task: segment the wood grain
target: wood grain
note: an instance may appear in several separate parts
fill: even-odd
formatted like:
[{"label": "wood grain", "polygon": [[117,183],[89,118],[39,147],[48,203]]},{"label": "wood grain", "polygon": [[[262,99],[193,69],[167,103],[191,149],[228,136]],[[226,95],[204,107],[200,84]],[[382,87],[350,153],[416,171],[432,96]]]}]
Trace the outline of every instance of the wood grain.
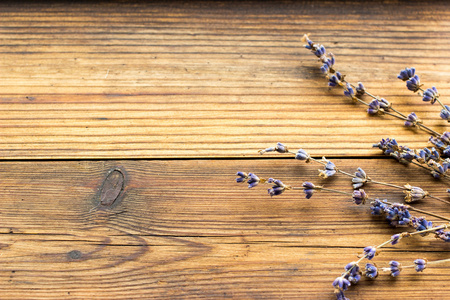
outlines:
[{"label": "wood grain", "polygon": [[378,154],[370,145],[387,136],[393,136],[412,147],[426,146],[427,134],[403,128],[398,121],[384,117],[367,117],[362,106],[352,104],[336,90],[329,91],[315,57],[302,47],[301,36],[308,31],[315,41],[323,44],[336,55],[338,67],[352,83],[361,79],[372,93],[386,97],[405,113],[414,111],[430,126],[441,132],[446,130],[446,124],[438,118],[439,108],[423,102],[404,88],[404,83],[396,79],[396,74],[405,66],[415,66],[426,87],[437,86],[444,101],[450,90],[449,25],[447,2],[389,2],[385,3],[290,1],[281,3],[248,1],[207,2],[151,2],[85,3],[63,2],[0,3],[0,159],[97,158],[241,157],[255,157],[257,150],[279,142],[304,146],[314,155],[364,156]]},{"label": "wood grain", "polygon": [[[404,229],[391,229],[384,220],[370,215],[367,207],[355,205],[345,196],[319,192],[307,201],[301,192],[287,192],[274,198],[268,197],[265,185],[248,190],[245,184],[237,184],[234,180],[236,170],[252,171],[263,177],[273,176],[288,184],[298,185],[307,180],[333,188],[351,191],[349,180],[342,176],[323,180],[316,176],[318,166],[288,159],[267,160],[81,161],[3,162],[0,169],[2,197],[0,209],[2,223],[0,238],[0,286],[2,299],[169,299],[203,298],[264,299],[333,299],[331,283],[365,246],[379,244]],[[450,264],[428,267],[421,275],[407,269],[395,280],[385,273],[374,281],[364,279],[346,293],[350,299],[413,298],[446,299],[450,290],[447,284]],[[351,172],[359,165],[373,178],[401,185],[407,177],[411,185],[420,185],[436,196],[445,197],[446,182],[428,180],[428,175],[415,168],[406,168],[391,160],[359,160],[339,159],[334,162],[343,170]],[[414,237],[389,247],[373,260],[380,266],[385,266],[392,258],[406,264],[421,256],[431,260],[447,258],[450,252],[447,244],[430,237]],[[103,183],[110,171],[119,168],[124,175],[124,196],[113,206],[99,207]],[[388,197],[393,201],[402,201],[402,192],[378,186],[369,186],[365,188],[372,197]],[[418,202],[417,207],[448,215],[448,206],[439,202]]]}]

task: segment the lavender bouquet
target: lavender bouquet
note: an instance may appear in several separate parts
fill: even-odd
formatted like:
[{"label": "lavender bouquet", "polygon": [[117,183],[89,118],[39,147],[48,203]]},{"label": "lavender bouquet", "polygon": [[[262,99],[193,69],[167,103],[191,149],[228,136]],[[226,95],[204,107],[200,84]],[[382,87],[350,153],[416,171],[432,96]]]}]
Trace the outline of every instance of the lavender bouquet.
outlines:
[{"label": "lavender bouquet", "polygon": [[[407,183],[401,186],[370,177],[362,168],[358,167],[356,171],[342,170],[336,164],[324,157],[314,159],[304,148],[292,152],[285,144],[277,143],[276,145],[259,151],[260,154],[275,153],[290,155],[295,159],[306,163],[319,165],[318,175],[324,179],[337,175],[349,177],[349,183],[353,188],[352,192],[338,190],[305,181],[301,186],[294,186],[275,178],[263,178],[254,173],[241,171],[237,172],[236,183],[248,183],[248,188],[254,188],[265,184],[269,185],[267,191],[270,196],[278,196],[288,192],[303,192],[306,199],[310,199],[317,192],[337,193],[351,199],[355,205],[369,205],[371,214],[385,218],[389,225],[402,230],[386,239],[382,244],[365,246],[355,261],[348,263],[338,277],[330,280],[337,299],[348,299],[344,293],[351,286],[355,285],[364,277],[372,281],[382,273],[388,273],[395,278],[408,269],[420,272],[435,265],[450,262],[450,258],[432,261],[420,257],[409,263],[401,263],[394,259],[385,266],[378,266],[373,259],[382,252],[382,248],[388,245],[396,245],[406,238],[421,237],[433,237],[443,242],[450,242],[450,217],[423,210],[413,206],[415,202],[429,200],[450,204],[448,200],[432,195],[422,187],[412,186]],[[329,88],[341,88],[345,97],[365,106],[369,115],[388,116],[399,120],[407,127],[420,130],[428,134],[431,146],[420,149],[414,149],[398,144],[394,138],[385,138],[373,145],[378,148],[385,154],[406,165],[411,165],[427,172],[435,179],[450,180],[450,132],[439,133],[428,126],[413,112],[408,114],[400,112],[390,101],[370,93],[361,82],[354,84],[347,81],[345,75],[337,71],[335,56],[327,52],[324,46],[313,42],[308,35],[304,35],[303,40],[306,49],[310,50],[318,59],[321,65],[320,69],[327,80]],[[450,123],[450,107],[442,103],[437,87],[424,88],[414,68],[407,68],[399,72],[398,78],[406,83],[406,88],[419,96],[423,101],[432,104],[438,103],[441,107],[438,117]],[[362,187],[374,184],[403,191],[404,195],[404,204],[374,197],[370,197]],[[441,220],[436,224],[426,219],[430,217]]]}]

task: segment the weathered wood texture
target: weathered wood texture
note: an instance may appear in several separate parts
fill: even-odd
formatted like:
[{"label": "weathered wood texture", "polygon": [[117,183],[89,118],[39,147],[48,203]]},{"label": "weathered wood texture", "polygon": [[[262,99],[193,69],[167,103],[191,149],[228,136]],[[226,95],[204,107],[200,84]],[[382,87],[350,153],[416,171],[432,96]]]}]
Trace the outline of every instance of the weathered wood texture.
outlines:
[{"label": "weathered wood texture", "polygon": [[377,153],[370,145],[388,134],[411,146],[424,146],[427,134],[417,134],[400,126],[401,122],[387,117],[367,117],[363,106],[350,103],[338,90],[329,91],[316,58],[302,47],[301,36],[309,31],[312,38],[336,54],[338,68],[353,82],[360,80],[375,94],[386,97],[406,113],[414,111],[428,124],[439,131],[444,131],[446,124],[437,118],[439,107],[425,103],[404,88],[404,83],[396,79],[397,72],[406,66],[415,66],[426,87],[437,86],[444,100],[450,94],[448,49],[450,45],[448,2],[339,2],[318,1],[276,2],[256,1],[196,2],[163,1],[147,3],[5,2],[0,3],[0,141],[0,159],[50,158],[84,158],[221,157],[255,156],[255,150],[277,141],[301,144],[315,155],[367,155]]},{"label": "weathered wood texture", "polygon": [[[191,298],[278,299],[285,298],[308,299],[333,299],[331,281],[340,274],[347,263],[354,260],[364,246],[379,244],[405,229],[393,229],[382,219],[370,215],[368,207],[353,205],[346,196],[321,192],[306,201],[302,192],[292,191],[270,199],[264,186],[248,190],[245,184],[234,183],[234,173],[238,170],[253,171],[263,177],[273,176],[293,185],[300,185],[305,179],[334,188],[351,191],[348,179],[342,176],[325,180],[316,177],[318,167],[293,160],[215,160],[133,161],[3,162],[0,169],[2,196],[0,203],[1,228],[0,241],[0,291],[2,299],[94,299]],[[425,299],[448,299],[450,264],[428,268],[420,275],[409,269],[395,280],[385,273],[374,281],[363,280],[346,294],[352,299],[410,299],[420,296]],[[373,260],[384,267],[392,258],[406,264],[421,256],[431,260],[449,258],[450,250],[446,243],[416,236],[389,247]],[[423,184],[424,176],[420,169],[399,167],[393,160],[360,161],[344,159],[335,161],[340,168],[351,173],[357,165],[363,167],[373,179],[384,179],[401,186],[407,176],[411,185]],[[98,208],[99,191],[109,171],[118,167],[125,176],[124,194],[119,202],[105,209]],[[393,201],[400,201],[403,193],[369,185],[366,189],[372,196],[388,197]],[[416,205],[445,215],[448,206],[431,201]],[[437,196],[444,196],[445,183],[430,181],[428,191]],[[398,170],[386,174],[385,169]]]}]

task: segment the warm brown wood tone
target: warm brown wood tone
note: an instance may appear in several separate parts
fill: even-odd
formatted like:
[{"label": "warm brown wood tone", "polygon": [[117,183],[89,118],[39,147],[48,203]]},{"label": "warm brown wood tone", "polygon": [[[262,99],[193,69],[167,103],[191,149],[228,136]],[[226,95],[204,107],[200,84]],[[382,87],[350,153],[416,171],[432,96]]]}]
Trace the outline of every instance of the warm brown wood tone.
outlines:
[{"label": "warm brown wood tone", "polygon": [[336,54],[338,68],[353,82],[363,81],[374,94],[386,97],[406,113],[414,111],[428,124],[443,132],[447,124],[436,118],[439,111],[438,105],[431,106],[404,88],[404,83],[396,79],[397,72],[406,66],[415,66],[427,88],[436,85],[444,99],[449,95],[450,85],[447,78],[450,71],[448,51],[450,43],[448,2],[409,2],[405,3],[327,2],[191,2],[181,3],[176,1],[156,3],[0,3],[0,111],[0,158],[75,158],[223,157],[254,156],[256,150],[276,141],[301,144],[316,155],[365,155],[378,153],[370,145],[389,134],[413,146],[423,146],[426,134],[415,134],[399,125],[399,121],[383,117],[368,118],[362,106],[353,104],[342,96],[342,91],[328,89],[315,57],[302,47],[301,36],[309,32],[312,38]]},{"label": "warm brown wood tone", "polygon": [[[364,246],[379,244],[403,229],[391,229],[383,219],[371,216],[368,207],[353,205],[347,197],[323,192],[306,201],[302,192],[292,191],[270,199],[264,186],[248,190],[245,184],[234,183],[234,173],[239,170],[252,171],[261,176],[272,176],[294,185],[300,185],[305,179],[334,188],[351,191],[348,179],[342,176],[326,180],[316,178],[317,166],[286,159],[270,160],[111,161],[103,162],[80,161],[68,162],[2,162],[2,199],[0,206],[2,224],[0,246],[2,270],[0,274],[1,298],[39,299],[44,298],[92,299],[171,298],[232,298],[236,299],[263,298],[333,299],[331,282],[349,261],[354,261]],[[428,268],[422,275],[406,269],[396,281],[386,274],[374,281],[363,280],[346,294],[352,299],[379,299],[387,297],[402,299],[432,294],[434,299],[444,299],[450,291],[448,284],[450,264]],[[375,260],[381,267],[394,258],[406,264],[421,256],[430,260],[447,258],[450,253],[449,245],[431,238],[414,237],[395,246],[388,247]],[[417,185],[429,178],[420,170],[398,166],[393,160],[379,160],[376,167],[372,161],[335,160],[341,169],[351,172],[359,165],[374,179],[384,179],[396,184],[405,184],[403,176],[408,176],[410,184]],[[126,177],[123,197],[114,206],[99,208],[100,189],[109,171],[118,167]],[[403,193],[369,185],[366,189],[372,197],[389,195],[393,201],[400,201]],[[449,208],[438,202],[424,202],[416,205],[445,215]],[[437,196],[444,196],[446,184],[442,182],[430,182],[428,191]],[[386,175],[385,169],[393,170]]]},{"label": "warm brown wood tone", "polygon": [[[341,169],[353,173],[359,165],[373,178],[399,185],[408,184],[425,187],[431,194],[448,199],[446,181],[435,181],[421,169],[402,166],[370,147],[382,138],[391,137],[416,149],[427,145],[428,134],[404,128],[400,121],[386,117],[367,117],[364,106],[351,103],[339,90],[329,90],[316,58],[299,41],[305,32],[336,55],[337,67],[352,82],[362,81],[373,94],[387,97],[402,113],[416,112],[427,125],[442,133],[449,126],[438,118],[439,105],[432,106],[410,93],[396,77],[401,68],[415,66],[426,88],[436,85],[445,104],[450,104],[450,55],[450,9],[447,1],[378,1],[220,1],[19,2],[1,1],[0,6],[0,276],[0,299],[335,299],[331,283],[366,245],[378,245],[403,229],[393,229],[382,219],[371,216],[367,207],[354,205],[346,196],[322,192],[307,201],[301,191],[291,191],[270,199],[264,185],[250,190],[234,181],[236,171],[251,171],[263,177],[274,177],[296,186],[307,180],[330,188],[351,191],[348,177],[337,176],[324,181],[316,176],[319,167],[278,155],[259,156],[256,151],[283,141],[294,150],[302,147],[317,157],[328,155]],[[373,281],[363,280],[345,294],[351,299],[449,299],[450,263],[427,268],[421,275],[407,268],[396,280],[385,274]],[[427,237],[414,236],[384,250],[375,260],[380,267],[395,259],[407,264],[418,258],[433,260],[449,258],[449,244]],[[368,185],[370,195],[401,201],[402,191]],[[416,204],[418,208],[448,216],[448,205],[433,201]]]}]

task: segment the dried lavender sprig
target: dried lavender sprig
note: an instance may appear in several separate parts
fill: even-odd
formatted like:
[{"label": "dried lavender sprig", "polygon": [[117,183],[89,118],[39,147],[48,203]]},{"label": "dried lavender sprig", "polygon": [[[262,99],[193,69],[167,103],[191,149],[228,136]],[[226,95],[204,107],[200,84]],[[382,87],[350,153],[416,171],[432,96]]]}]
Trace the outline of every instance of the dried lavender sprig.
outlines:
[{"label": "dried lavender sprig", "polygon": [[[390,272],[391,276],[395,277],[398,276],[403,269],[412,268],[413,268],[418,272],[422,272],[428,265],[445,263],[446,262],[450,262],[450,258],[446,259],[432,261],[429,261],[425,259],[417,259],[415,260],[413,265],[410,265],[404,266],[397,262],[393,263],[396,265],[396,269],[394,269],[394,273],[392,267],[388,268],[381,268],[380,270],[384,272]],[[393,262],[392,260],[390,264]]]},{"label": "dried lavender sprig", "polygon": [[[325,170],[319,170],[319,175],[326,178],[334,175],[334,171],[338,172],[344,175],[351,177],[354,184],[354,188],[356,189],[364,185],[364,183],[372,183],[391,187],[403,190],[407,194],[405,198],[405,202],[411,202],[419,200],[424,198],[428,196],[429,197],[447,204],[450,204],[450,201],[447,201],[438,197],[433,196],[428,193],[417,187],[413,187],[408,184],[402,187],[397,185],[392,184],[374,180],[369,177],[367,177],[365,172],[360,168],[358,168],[358,172],[355,172],[355,175],[346,172],[336,167],[336,165],[328,160],[324,157],[322,157],[322,160],[318,160],[310,156],[305,150],[301,149],[296,153],[289,150],[287,146],[279,142],[275,145],[277,146],[268,148],[264,150],[257,151],[261,154],[274,151],[281,153],[287,153],[295,155],[295,159],[304,160],[307,162],[311,162],[312,161],[323,165],[326,167]],[[422,193],[421,198],[419,194],[419,193]],[[356,179],[360,179],[356,183]]]},{"label": "dried lavender sprig", "polygon": [[[366,200],[375,201],[381,201],[376,198],[369,198],[367,194],[361,189],[353,192],[353,193],[332,189],[326,188],[322,186],[318,186],[313,184],[309,182],[304,182],[302,187],[298,187],[285,184],[278,180],[271,178],[266,179],[264,178],[260,178],[252,173],[247,173],[249,174],[253,174],[253,177],[248,176],[249,180],[251,180],[249,187],[250,189],[258,184],[252,185],[255,180],[259,183],[273,184],[272,189],[268,189],[268,194],[271,196],[276,196],[281,194],[285,191],[292,190],[303,190],[305,194],[307,199],[311,198],[315,190],[316,191],[325,191],[342,194],[348,196],[352,197],[353,201],[357,204],[364,204]],[[445,217],[434,213],[419,209],[409,205],[401,205],[406,208],[424,214],[448,221],[450,222],[450,218]],[[241,179],[243,174],[247,174],[243,172],[237,172],[236,176],[240,176],[236,179],[237,183],[246,181]],[[383,203],[393,206],[397,204],[384,200]]]},{"label": "dried lavender sprig", "polygon": [[[353,277],[356,281],[349,280],[351,275],[355,273],[355,269],[359,270],[359,263],[365,259],[371,260],[374,256],[379,254],[381,248],[389,244],[397,244],[402,237],[410,237],[414,235],[421,234],[428,232],[436,231],[444,229],[449,226],[445,224],[443,225],[418,232],[405,232],[391,236],[390,239],[376,246],[371,246],[365,247],[362,254],[360,255],[358,260],[347,265],[345,269],[346,271],[343,273],[333,281],[333,285],[337,299],[346,299],[343,292],[353,283],[357,283],[360,279],[357,277]],[[390,263],[392,267],[381,269],[384,271],[390,271],[393,276],[397,276],[401,269],[399,263],[393,261]],[[366,264],[366,276],[372,278],[377,277],[377,268],[372,264]],[[421,271],[426,267],[422,267],[422,265],[426,264],[426,261],[423,262],[416,259],[414,267],[419,266],[417,271]],[[450,259],[442,260],[434,262],[439,263],[450,261]],[[367,274],[368,268],[370,272],[368,276]],[[398,268],[392,268],[393,266]]]},{"label": "dried lavender sprig", "polygon": [[[389,155],[397,159],[399,162],[407,164],[411,163],[427,170],[436,178],[445,177],[446,179],[450,179],[449,175],[445,174],[449,169],[450,163],[443,159],[443,165],[441,165],[434,160],[435,159],[441,161],[439,153],[434,149],[434,153],[425,147],[424,150],[428,150],[428,154],[422,150],[419,153],[417,150],[413,150],[405,146],[400,146],[394,139],[386,138],[388,139],[383,139],[378,143],[373,145],[373,147],[376,147],[383,151],[384,154]],[[435,139],[444,143],[444,140],[447,141],[447,136],[450,134],[446,132],[440,137]],[[426,163],[426,166],[421,165]],[[437,140],[433,142],[438,143]]]},{"label": "dried lavender sprig", "polygon": [[[392,102],[388,102],[385,100],[388,104],[386,104],[387,109],[390,109],[397,113],[399,115],[405,118],[407,118],[407,116],[402,113],[394,108],[392,104]],[[361,93],[361,95],[367,94],[370,97],[375,100],[376,100],[385,99],[375,96],[367,91],[368,90],[363,87],[364,92]],[[358,89],[356,86],[351,83],[349,83],[353,88]],[[362,86],[362,83],[360,82],[357,84],[360,86]]]},{"label": "dried lavender sprig", "polygon": [[[436,87],[429,88],[425,90],[421,87],[424,84],[420,84],[420,79],[418,75],[415,75],[415,68],[406,68],[399,73],[398,78],[404,81],[406,81],[406,85],[408,89],[416,93],[421,97],[423,101],[432,103],[433,105],[436,101],[440,104],[444,111],[450,112],[450,109],[441,102],[439,98],[439,94]],[[440,116],[445,119],[450,122],[450,119]]]},{"label": "dried lavender sprig", "polygon": [[[332,58],[332,64],[327,57],[325,47],[321,45],[316,44],[310,40],[306,33],[301,40],[308,43],[304,48],[310,49],[319,59],[324,65],[321,69],[326,75],[329,81],[329,86],[333,87],[338,85],[344,89],[344,94],[349,97],[355,101],[362,103],[370,107],[370,104],[364,101],[356,96],[351,85],[344,79],[346,75],[342,75],[333,68],[334,62],[335,64],[334,55]],[[436,136],[440,135],[439,133],[426,126],[418,119],[414,113],[410,114],[407,118],[404,114],[396,115],[382,110],[383,114],[389,115],[405,121],[405,125],[409,127],[417,127],[426,131]],[[332,74],[331,76],[328,74]]]}]

